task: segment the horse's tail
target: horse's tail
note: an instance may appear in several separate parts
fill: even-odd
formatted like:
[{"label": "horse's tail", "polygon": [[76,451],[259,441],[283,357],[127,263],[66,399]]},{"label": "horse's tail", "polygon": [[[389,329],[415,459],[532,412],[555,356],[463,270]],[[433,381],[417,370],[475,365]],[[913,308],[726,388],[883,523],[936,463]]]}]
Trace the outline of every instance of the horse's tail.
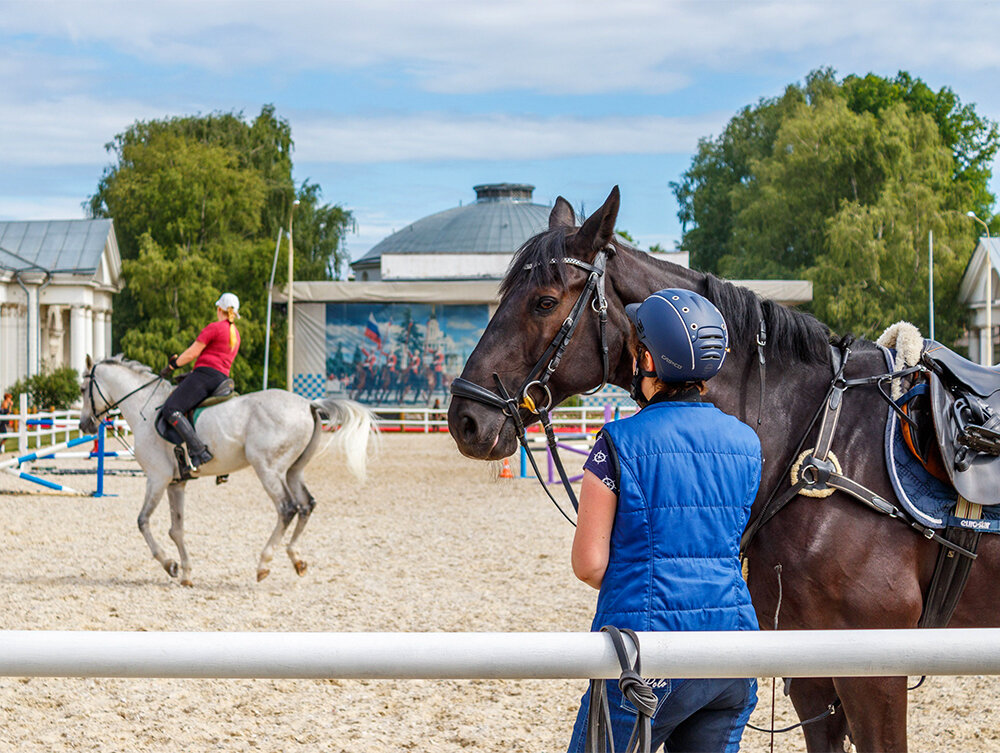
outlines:
[{"label": "horse's tail", "polygon": [[316,430],[302,457],[309,458],[320,437],[322,420],[327,419],[336,427],[333,434],[333,443],[344,452],[348,469],[359,481],[365,480],[369,441],[378,433],[374,412],[353,400],[326,398],[310,402],[310,406],[316,422]]}]

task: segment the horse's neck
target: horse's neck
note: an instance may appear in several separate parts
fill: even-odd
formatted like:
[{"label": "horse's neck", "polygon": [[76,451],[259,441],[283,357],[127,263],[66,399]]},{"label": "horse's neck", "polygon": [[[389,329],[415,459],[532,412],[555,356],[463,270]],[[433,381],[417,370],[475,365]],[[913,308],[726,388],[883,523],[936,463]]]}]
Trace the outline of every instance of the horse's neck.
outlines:
[{"label": "horse's neck", "polygon": [[671,262],[654,258],[650,255],[634,249],[622,248],[609,264],[614,266],[613,272],[609,275],[612,286],[623,304],[639,302],[658,290],[673,287],[681,287],[698,292],[704,292],[706,274],[683,267]]},{"label": "horse's neck", "polygon": [[151,424],[154,417],[153,412],[162,400],[157,400],[157,395],[162,392],[163,400],[169,392],[169,385],[163,381],[155,382],[142,390],[143,384],[152,380],[152,375],[142,375],[124,367],[113,370],[109,376],[107,397],[115,402],[122,401],[118,406],[123,416],[135,433],[137,428],[147,421]]}]

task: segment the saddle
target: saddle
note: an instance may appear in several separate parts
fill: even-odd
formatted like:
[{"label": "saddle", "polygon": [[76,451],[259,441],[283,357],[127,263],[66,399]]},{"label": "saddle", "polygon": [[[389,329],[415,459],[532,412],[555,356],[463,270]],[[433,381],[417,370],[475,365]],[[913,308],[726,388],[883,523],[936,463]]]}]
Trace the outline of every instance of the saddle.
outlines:
[{"label": "saddle", "polygon": [[[238,395],[235,390],[235,381],[231,378],[225,378],[213,392],[200,403],[185,414],[192,426],[196,426],[197,420],[203,410],[214,405],[221,403]],[[165,439],[175,445],[182,445],[184,440],[167,422],[161,408],[157,415],[155,426],[158,434]],[[176,380],[179,382],[187,375],[183,375]]]},{"label": "saddle", "polygon": [[927,369],[924,383],[916,386],[900,399],[904,411],[913,422],[902,429],[907,444],[929,472],[952,486],[966,500],[983,506],[1000,505],[1000,368],[977,365],[935,341],[925,340],[919,362]]}]

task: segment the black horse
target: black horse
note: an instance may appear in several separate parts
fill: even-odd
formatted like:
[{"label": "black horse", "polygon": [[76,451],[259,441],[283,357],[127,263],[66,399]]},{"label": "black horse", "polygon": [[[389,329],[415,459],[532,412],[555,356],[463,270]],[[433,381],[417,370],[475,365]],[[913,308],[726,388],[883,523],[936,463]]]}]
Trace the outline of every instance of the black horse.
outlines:
[{"label": "black horse", "polygon": [[[501,287],[501,303],[465,367],[461,379],[495,392],[495,373],[508,391],[518,390],[558,334],[593,273],[605,260],[606,338],[601,335],[598,315],[584,311],[577,319],[576,330],[548,384],[552,405],[600,385],[604,362],[609,382],[628,387],[633,362],[626,344],[628,324],[623,307],[665,287],[683,287],[705,295],[722,311],[730,328],[731,352],[721,373],[709,382],[708,400],[759,430],[765,462],[762,483],[751,516],[757,516],[772,490],[789,486],[784,474],[796,446],[827,393],[833,375],[829,328],[809,315],[757,297],[753,292],[708,275],[655,259],[622,243],[614,234],[620,195],[616,186],[602,207],[577,228],[572,206],[560,196],[551,212],[549,230],[530,239],[515,257]],[[783,629],[916,628],[940,548],[903,523],[872,511],[840,491],[825,499],[797,497],[761,529],[748,547],[748,581],[761,626]],[[906,677],[795,678],[789,690],[801,720],[819,715],[839,698],[844,710],[803,728],[809,751],[841,751],[848,734],[860,751],[906,751]],[[884,459],[883,434],[888,408],[873,387],[849,390],[833,445],[845,474],[888,500],[895,500]],[[463,455],[492,460],[508,457],[517,447],[515,422],[493,402],[457,393],[448,413],[449,429]],[[965,591],[949,627],[1000,626],[1000,542],[995,534],[984,536]],[[872,343],[858,341],[845,370],[847,379],[885,373],[884,356]],[[766,326],[766,374],[762,385],[757,340],[762,318]],[[523,406],[517,413],[526,424],[538,418]],[[545,392],[533,386],[535,401],[547,402]],[[608,349],[607,359],[602,355],[602,338]]]}]

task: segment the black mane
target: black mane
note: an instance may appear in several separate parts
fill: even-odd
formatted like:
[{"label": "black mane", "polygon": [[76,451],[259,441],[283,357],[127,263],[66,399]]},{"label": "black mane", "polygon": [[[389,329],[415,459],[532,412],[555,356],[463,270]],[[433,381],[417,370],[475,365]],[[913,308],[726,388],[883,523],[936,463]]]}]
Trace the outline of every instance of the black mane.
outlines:
[{"label": "black mane", "polygon": [[515,288],[524,285],[531,287],[566,287],[566,265],[563,261],[567,228],[559,228],[543,232],[527,240],[515,254],[500,285],[499,291],[502,300]]},{"label": "black mane", "polygon": [[[731,340],[738,343],[755,342],[762,312],[767,328],[767,353],[777,361],[793,359],[809,363],[821,363],[828,359],[831,332],[827,326],[809,314],[760,297],[752,291],[706,273],[705,277],[706,295],[720,309],[730,329]],[[568,270],[564,260],[567,228],[555,228],[538,234],[527,240],[516,252],[499,287],[501,299],[522,287],[566,287]]]},{"label": "black mane", "polygon": [[766,325],[767,353],[776,360],[794,359],[809,363],[820,363],[828,359],[831,332],[827,326],[810,314],[787,307],[771,300],[760,298],[755,292],[708,274],[706,278],[706,297],[713,301],[722,313],[729,327],[731,340],[735,342],[755,342],[758,332],[761,312]]}]

